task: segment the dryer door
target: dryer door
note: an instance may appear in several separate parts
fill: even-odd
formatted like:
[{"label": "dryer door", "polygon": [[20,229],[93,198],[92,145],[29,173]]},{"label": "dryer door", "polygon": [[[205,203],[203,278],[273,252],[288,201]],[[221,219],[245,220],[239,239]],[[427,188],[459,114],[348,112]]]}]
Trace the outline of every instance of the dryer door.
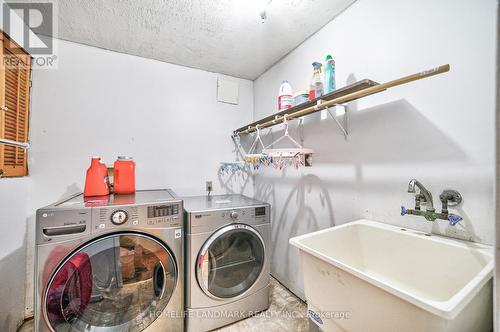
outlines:
[{"label": "dryer door", "polygon": [[88,243],[69,256],[58,268],[51,278],[45,293],[44,302],[44,316],[54,331],[141,331],[153,322],[164,309],[172,296],[177,282],[178,274],[174,258],[167,247],[152,237],[135,233],[118,233],[94,240]]},{"label": "dryer door", "polygon": [[263,269],[265,258],[265,251],[263,239],[257,231],[248,225],[238,224],[234,224],[222,228],[213,234],[206,242],[199,253],[196,267],[197,279],[200,286],[204,292],[212,298],[221,299],[233,298],[242,294],[252,287],[260,275]]}]

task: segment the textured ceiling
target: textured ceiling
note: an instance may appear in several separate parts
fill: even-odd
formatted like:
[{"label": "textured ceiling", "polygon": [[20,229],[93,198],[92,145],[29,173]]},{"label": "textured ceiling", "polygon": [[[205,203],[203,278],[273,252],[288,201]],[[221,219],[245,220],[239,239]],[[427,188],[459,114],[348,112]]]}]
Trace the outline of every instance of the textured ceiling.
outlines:
[{"label": "textured ceiling", "polygon": [[273,0],[268,6],[266,23],[261,23],[258,4],[264,0],[81,0],[58,1],[58,31],[56,36],[62,39],[120,52],[249,79],[255,79],[267,69],[346,8],[356,0]]}]

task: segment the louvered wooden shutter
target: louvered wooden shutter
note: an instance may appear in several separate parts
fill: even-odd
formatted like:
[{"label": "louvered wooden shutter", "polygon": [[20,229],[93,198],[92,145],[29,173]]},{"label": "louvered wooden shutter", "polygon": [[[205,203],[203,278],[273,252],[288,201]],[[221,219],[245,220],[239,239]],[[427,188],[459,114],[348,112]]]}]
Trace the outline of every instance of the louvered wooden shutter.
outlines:
[{"label": "louvered wooden shutter", "polygon": [[[0,83],[2,92],[0,95],[0,134],[3,138],[19,142],[28,142],[29,101],[30,79],[30,73],[31,57],[21,48],[12,42],[6,35],[2,33],[2,60],[0,78]],[[3,172],[2,176],[11,177],[27,175],[27,150],[20,148],[3,144],[0,144],[0,168]]]}]

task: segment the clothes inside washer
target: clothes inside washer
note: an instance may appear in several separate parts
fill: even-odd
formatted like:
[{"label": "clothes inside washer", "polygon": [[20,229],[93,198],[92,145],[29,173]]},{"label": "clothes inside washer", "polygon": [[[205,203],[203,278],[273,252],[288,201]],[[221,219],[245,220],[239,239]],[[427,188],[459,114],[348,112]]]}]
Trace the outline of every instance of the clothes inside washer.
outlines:
[{"label": "clothes inside washer", "polygon": [[[162,311],[168,302],[175,286],[175,269],[165,249],[157,243],[146,238],[132,235],[124,235],[119,237],[105,238],[82,250],[68,260],[60,269],[50,287],[48,293],[55,299],[62,299],[60,304],[49,302],[47,309],[49,319],[54,326],[59,326],[59,330],[68,330],[85,331],[90,326],[113,327],[115,331],[135,331],[130,326],[136,327],[140,330],[141,322],[153,321],[157,312]],[[141,262],[140,266],[135,267],[135,261]]]}]

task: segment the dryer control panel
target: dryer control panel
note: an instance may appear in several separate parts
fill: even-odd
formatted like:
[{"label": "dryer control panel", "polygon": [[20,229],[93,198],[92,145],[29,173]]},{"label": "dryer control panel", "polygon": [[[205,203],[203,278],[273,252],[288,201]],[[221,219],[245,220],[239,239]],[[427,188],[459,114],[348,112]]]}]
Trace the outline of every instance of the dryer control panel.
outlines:
[{"label": "dryer control panel", "polygon": [[230,209],[213,210],[200,212],[194,212],[186,213],[187,223],[186,232],[191,234],[208,232],[222,226],[235,223],[239,223],[249,225],[257,225],[270,222],[270,205],[262,205],[264,206],[244,207],[237,207]]}]

